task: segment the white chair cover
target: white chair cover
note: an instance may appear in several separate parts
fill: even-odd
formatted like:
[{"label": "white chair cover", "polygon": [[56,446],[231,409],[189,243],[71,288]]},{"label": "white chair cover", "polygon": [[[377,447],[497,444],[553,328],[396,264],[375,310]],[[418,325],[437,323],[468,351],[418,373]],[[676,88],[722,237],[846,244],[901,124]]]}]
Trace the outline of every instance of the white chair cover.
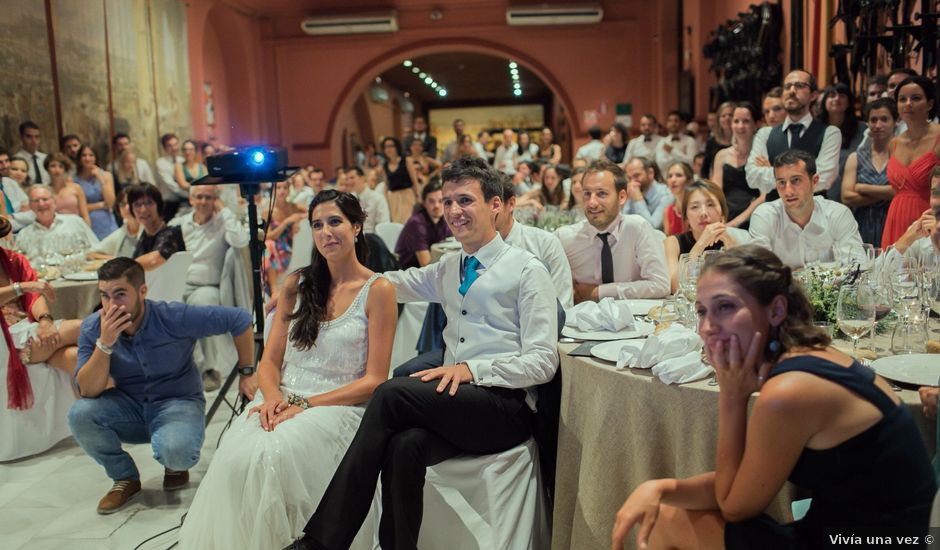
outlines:
[{"label": "white chair cover", "polygon": [[9,352],[5,339],[0,337],[0,435],[0,462],[14,460],[43,452],[70,435],[67,419],[68,412],[75,400],[69,377],[63,372],[42,363],[27,365],[34,398],[33,408],[21,411],[8,408],[8,397],[6,381]]},{"label": "white chair cover", "polygon": [[193,253],[186,251],[174,253],[164,264],[152,271],[146,273],[146,282],[148,289],[147,298],[156,301],[182,301],[188,270],[193,260]]},{"label": "white chair cover", "polygon": [[298,231],[293,237],[291,249],[291,258],[287,269],[284,274],[284,278],[296,270],[309,265],[312,258],[312,252],[314,245],[311,226],[308,220],[304,220],[300,223]]},{"label": "white chair cover", "polygon": [[429,304],[425,302],[405,303],[401,314],[398,320],[396,332],[393,343],[393,347],[390,365],[390,374],[394,369],[417,355],[416,347],[427,309]]},{"label": "white chair cover", "polygon": [[550,535],[540,478],[536,442],[531,440],[496,455],[454,457],[428,469],[424,493],[424,514],[417,547],[453,550],[542,550],[550,547]]},{"label": "white chair cover", "polygon": [[404,224],[393,222],[383,222],[375,225],[375,232],[383,241],[390,252],[394,253],[396,244],[400,234],[403,230]]}]

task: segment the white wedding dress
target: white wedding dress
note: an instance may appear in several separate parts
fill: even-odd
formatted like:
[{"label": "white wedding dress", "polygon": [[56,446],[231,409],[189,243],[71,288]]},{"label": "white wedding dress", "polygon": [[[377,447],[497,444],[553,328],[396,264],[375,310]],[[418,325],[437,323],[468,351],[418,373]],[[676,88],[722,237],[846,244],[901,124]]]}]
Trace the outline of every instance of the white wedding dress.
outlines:
[{"label": "white wedding dress", "polygon": [[[180,533],[180,548],[202,550],[281,549],[303,534],[302,530],[315,510],[359,426],[365,406],[326,406],[310,408],[267,433],[261,428],[258,413],[247,416],[247,410],[264,402],[259,391],[256,398],[233,423],[224,437],[196,494]],[[308,396],[334,390],[364,376],[368,352],[366,305],[369,287],[379,275],[375,274],[365,284],[347,310],[338,318],[321,324],[316,345],[307,351],[298,350],[288,341],[282,367],[281,390]],[[377,512],[375,503],[352,548],[371,549]]]}]

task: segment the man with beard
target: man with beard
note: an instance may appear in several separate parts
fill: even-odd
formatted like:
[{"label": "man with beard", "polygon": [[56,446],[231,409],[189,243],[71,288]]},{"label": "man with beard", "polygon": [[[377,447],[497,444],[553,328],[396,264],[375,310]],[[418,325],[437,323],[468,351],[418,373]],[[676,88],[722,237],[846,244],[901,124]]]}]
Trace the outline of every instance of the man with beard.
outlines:
[{"label": "man with beard", "polygon": [[813,118],[810,107],[818,95],[816,80],[812,74],[802,70],[793,70],[785,77],[783,88],[783,103],[788,117],[779,125],[761,128],[756,134],[745,168],[748,186],[767,194],[766,203],[779,198],[776,192],[773,164],[777,156],[789,149],[804,151],[815,157],[818,177],[814,192],[823,193],[828,190],[838,175],[841,133],[838,127],[825,124]]},{"label": "man with beard", "polygon": [[114,484],[96,507],[99,514],[115,513],[141,491],[140,474],[132,458],[122,448],[121,443],[151,443],[155,459],[165,467],[163,490],[178,490],[188,484],[188,470],[197,464],[204,437],[205,400],[200,375],[191,356],[197,339],[227,333],[233,335],[238,356],[241,393],[251,400],[257,388],[251,315],[246,310],[216,306],[196,307],[177,302],[154,302],[146,300],[147,289],[144,272],[140,264],[129,258],[114,258],[97,270],[102,309],[83,320],[80,331],[78,357],[74,380],[81,395],[69,412],[69,424],[72,434],[83,450],[103,466]]}]

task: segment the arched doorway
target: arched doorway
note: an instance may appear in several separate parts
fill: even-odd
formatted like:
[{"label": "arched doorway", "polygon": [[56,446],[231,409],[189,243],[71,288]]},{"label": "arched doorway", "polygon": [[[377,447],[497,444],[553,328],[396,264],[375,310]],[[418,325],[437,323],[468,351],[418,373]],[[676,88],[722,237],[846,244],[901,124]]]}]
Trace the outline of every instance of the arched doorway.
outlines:
[{"label": "arched doorway", "polygon": [[566,158],[570,158],[571,136],[571,119],[574,115],[574,104],[562,84],[542,63],[528,55],[501,44],[485,40],[455,37],[425,40],[404,45],[390,50],[362,64],[343,88],[330,112],[327,129],[333,167],[342,165],[343,133],[347,126],[339,121],[348,121],[355,104],[375,81],[376,76],[400,64],[403,60],[427,55],[445,53],[457,55],[464,52],[485,54],[505,58],[510,58],[539,78],[549,89],[555,98],[557,106],[551,118],[555,120],[556,140],[567,145]]}]

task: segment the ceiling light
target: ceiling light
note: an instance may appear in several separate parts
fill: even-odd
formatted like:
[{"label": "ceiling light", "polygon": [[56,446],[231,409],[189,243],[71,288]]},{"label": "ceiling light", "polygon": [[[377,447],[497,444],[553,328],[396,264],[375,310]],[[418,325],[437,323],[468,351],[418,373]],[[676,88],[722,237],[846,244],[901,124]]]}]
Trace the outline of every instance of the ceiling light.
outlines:
[{"label": "ceiling light", "polygon": [[403,66],[406,67],[411,67],[413,64],[411,60],[407,60],[407,59],[403,61]]},{"label": "ceiling light", "polygon": [[379,85],[382,81],[381,77],[377,77],[376,76],[375,81]]},{"label": "ceiling light", "polygon": [[515,96],[520,96],[522,95],[522,91],[521,89],[517,89],[513,92]]},{"label": "ceiling light", "polygon": [[519,73],[518,69],[513,68],[513,69],[510,70],[510,73],[514,75],[518,75]]},{"label": "ceiling light", "polygon": [[428,77],[424,79],[424,82],[429,85],[434,81],[429,77]]},{"label": "ceiling light", "polygon": [[521,88],[521,84],[517,82],[512,86],[517,89]]},{"label": "ceiling light", "polygon": [[419,76],[419,78],[423,79],[427,77],[427,73],[423,72],[420,72],[418,76]]},{"label": "ceiling light", "polygon": [[416,74],[420,72],[420,69],[417,67],[413,67],[412,70],[412,72]]},{"label": "ceiling light", "polygon": [[509,68],[511,69],[515,69],[517,68],[517,64],[514,62],[510,62],[509,64]]},{"label": "ceiling light", "polygon": [[446,96],[447,94],[447,90],[442,88],[438,90],[438,94],[442,97]]}]

